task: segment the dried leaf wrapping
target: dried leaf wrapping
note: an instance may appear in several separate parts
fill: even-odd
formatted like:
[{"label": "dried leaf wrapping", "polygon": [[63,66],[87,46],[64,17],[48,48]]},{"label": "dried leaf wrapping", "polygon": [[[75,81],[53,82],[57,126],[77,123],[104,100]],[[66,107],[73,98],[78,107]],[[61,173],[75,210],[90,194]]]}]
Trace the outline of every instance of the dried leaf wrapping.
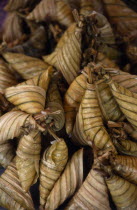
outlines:
[{"label": "dried leaf wrapping", "polygon": [[71,134],[73,130],[74,125],[76,117],[76,112],[75,108],[65,105],[64,104],[65,118],[65,126],[67,134]]},{"label": "dried leaf wrapping", "polygon": [[81,149],[74,153],[74,154],[69,162],[68,162],[66,167],[62,175],[61,176],[55,184],[47,199],[46,206],[45,204],[45,209],[57,209],[62,203],[76,192],[80,187],[82,183],[83,179],[83,149]]},{"label": "dried leaf wrapping", "polygon": [[22,18],[19,16],[14,12],[10,13],[9,13],[5,20],[4,24],[3,33],[3,39],[5,42],[10,44],[11,46],[14,45],[14,42],[20,40],[22,37],[23,33],[22,22]]},{"label": "dried leaf wrapping", "polygon": [[12,52],[19,53],[34,57],[38,57],[38,58],[45,54],[45,49],[47,41],[47,34],[45,28],[43,26],[39,26],[31,35],[30,39],[23,43],[12,47],[13,48],[6,48],[5,51],[8,52]]},{"label": "dried leaf wrapping", "polygon": [[94,171],[94,166],[90,171],[88,175],[80,188],[69,203],[65,210],[82,210],[84,209],[89,210],[87,209],[94,210],[94,209],[101,210],[109,210],[111,209],[109,205],[108,191],[104,178],[100,172],[95,170]]},{"label": "dried leaf wrapping", "polygon": [[105,54],[109,59],[113,60],[117,60],[119,57],[119,52],[117,48],[114,34],[110,24],[106,17],[103,15],[94,11],[93,11],[91,15],[91,22],[92,20],[95,24],[96,30],[97,32],[92,31],[94,32],[92,33],[98,33],[97,42],[99,43],[98,47],[98,51]]},{"label": "dried leaf wrapping", "polygon": [[[82,65],[85,66],[92,62],[91,61],[96,63],[96,65],[97,69],[101,69],[103,67],[105,71],[105,68],[107,68],[107,71],[112,71],[112,67],[116,71],[117,68],[118,75],[120,70],[119,71],[118,61],[117,59],[115,60],[110,59],[106,54],[98,51],[98,49],[96,51],[93,47],[93,43],[91,41],[91,43],[88,47],[84,52],[83,56],[84,62],[83,61]],[[98,72],[96,73],[100,73],[102,72]],[[98,48],[97,46],[95,47]],[[112,76],[114,75],[113,73]],[[111,75],[111,72],[110,73]]]},{"label": "dried leaf wrapping", "polygon": [[97,23],[96,26],[100,32],[100,38],[99,36],[100,41],[101,41],[106,44],[113,44],[117,43],[115,41],[115,37],[112,29],[110,24],[105,16],[101,14],[96,12],[95,14],[94,12],[94,17]]},{"label": "dried leaf wrapping", "polygon": [[47,124],[53,123],[52,128],[54,131],[58,131],[62,129],[64,125],[65,121],[65,118],[63,106],[61,97],[56,83],[53,81],[50,86],[47,94],[47,102],[46,106],[50,111],[49,116],[47,116],[46,121]]},{"label": "dried leaf wrapping", "polygon": [[7,65],[1,58],[0,61],[0,79],[1,77],[0,82],[0,90],[4,90],[6,88],[16,84],[16,80],[15,78],[9,70]]},{"label": "dried leaf wrapping", "polygon": [[[76,115],[75,114],[75,108],[77,110],[84,94],[86,89],[86,78],[84,74],[79,75],[81,76],[76,77],[76,78],[69,87],[65,94],[64,101],[64,106],[66,121],[66,130],[69,135],[72,131],[73,125],[74,124]],[[110,91],[109,87],[105,89],[108,85],[100,81],[96,84],[96,88],[100,105],[100,107],[104,116],[104,119],[108,120],[108,119],[113,121],[114,119],[119,120],[123,119],[122,118],[122,113],[118,106],[116,101],[112,95],[111,91]],[[98,53],[97,58],[98,62],[100,62],[104,64],[102,65],[107,65],[107,67],[113,68],[117,67],[116,63],[115,63],[107,58],[104,54],[100,53]],[[106,98],[108,95],[107,103],[109,101],[111,104],[113,101],[113,106],[109,106],[109,110],[107,107]],[[105,106],[105,110],[103,112],[103,105]],[[113,115],[116,114],[117,112],[117,116],[115,116]],[[70,112],[70,116],[69,114]]]},{"label": "dried leaf wrapping", "polygon": [[30,20],[35,20],[37,22],[43,21],[47,19],[47,18],[51,18],[49,19],[54,20],[56,16],[55,11],[56,13],[56,5],[54,0],[48,1],[50,0],[43,0],[41,1],[40,2],[40,3],[36,5],[36,7],[28,14],[27,19]]},{"label": "dried leaf wrapping", "polygon": [[73,142],[77,145],[77,144],[79,145],[84,145],[82,146],[90,145],[91,147],[92,143],[90,140],[90,139],[87,138],[85,133],[84,130],[82,122],[83,118],[82,120],[81,107],[80,105],[79,110],[76,116],[76,120],[72,131],[72,138]]},{"label": "dried leaf wrapping", "polygon": [[1,135],[0,143],[2,143],[6,141],[7,140],[15,138],[13,137],[18,137],[21,133],[21,132],[20,128],[24,125],[26,121],[29,116],[30,115],[20,111],[12,111],[10,112],[9,112],[5,114],[1,117],[0,118],[0,137]]},{"label": "dried leaf wrapping", "polygon": [[94,10],[93,1],[89,0],[81,0],[80,3],[80,14],[87,15],[88,15]]},{"label": "dried leaf wrapping", "polygon": [[14,157],[15,155],[15,150],[12,144],[10,143],[12,142],[5,142],[7,143],[0,144],[0,165],[4,167],[5,168],[8,166]]},{"label": "dried leaf wrapping", "polygon": [[120,108],[123,113],[127,119],[132,125],[136,130],[137,128],[137,123],[136,119],[137,113],[137,105],[136,107],[137,101],[137,94],[132,92],[129,90],[121,86],[117,83],[112,81],[112,79],[107,79],[109,78],[106,74],[107,81],[116,100],[119,105]]},{"label": "dried leaf wrapping", "polygon": [[40,203],[42,206],[45,205],[47,198],[55,183],[59,177],[65,166],[67,162],[68,158],[68,151],[67,146],[64,140],[62,139],[60,139],[56,141],[44,152],[43,157],[41,161],[40,170],[40,184],[39,188],[40,192]]},{"label": "dried leaf wrapping", "polygon": [[135,140],[137,140],[137,130],[132,127],[131,124],[127,123],[123,122],[125,123],[121,123],[123,124],[123,128],[125,132]]},{"label": "dried leaf wrapping", "polygon": [[49,66],[44,72],[39,74],[39,75],[36,76],[31,79],[27,80],[26,81],[19,84],[18,83],[18,87],[20,85],[33,85],[38,86],[44,89],[45,91],[46,92],[47,92],[51,78],[52,78],[53,72],[54,70],[52,66]]},{"label": "dried leaf wrapping", "polygon": [[62,100],[58,89],[57,82],[53,80],[52,81],[49,88],[47,96],[47,104],[53,102],[55,102],[61,105],[62,107]]},{"label": "dried leaf wrapping", "polygon": [[124,154],[137,157],[137,143],[129,140],[115,140],[117,139],[113,140],[113,142],[118,151],[122,154]]},{"label": "dried leaf wrapping", "polygon": [[[43,56],[44,61],[48,64],[57,68],[57,46],[55,50],[55,51],[49,55]],[[60,41],[60,39],[58,43],[59,45]]]},{"label": "dried leaf wrapping", "polygon": [[7,209],[26,210],[24,209],[32,210],[34,209],[33,202],[30,193],[25,193],[22,188],[18,177],[17,170],[15,164],[15,159],[7,168],[0,178],[0,195],[1,193],[0,200],[0,206],[1,206]]},{"label": "dried leaf wrapping", "polygon": [[69,87],[65,94],[64,99],[64,106],[65,116],[66,122],[65,120],[66,127],[66,131],[69,135],[72,132],[73,126],[75,122],[76,115],[76,111],[78,108],[84,94],[86,87],[86,77],[82,74],[77,77],[76,78]]},{"label": "dried leaf wrapping", "polygon": [[6,6],[5,5],[5,10],[8,11],[12,11],[20,9],[23,9],[27,7],[28,6],[33,5],[31,4],[35,2],[35,0],[30,0],[32,1],[28,0],[9,0]]},{"label": "dried leaf wrapping", "polygon": [[106,178],[106,183],[110,192],[112,198],[118,210],[123,210],[136,209],[137,207],[137,198],[136,200],[137,192],[137,186],[118,176],[114,175],[110,176],[112,177]]},{"label": "dried leaf wrapping", "polygon": [[[102,0],[85,0],[87,1],[81,0],[74,0],[76,1],[72,0],[67,0],[67,2],[68,2],[72,9],[73,12],[73,9],[77,9],[79,11],[80,9],[80,14],[84,14],[85,11],[85,15],[86,15],[90,14],[86,12],[88,11],[91,12],[91,11],[96,11],[102,14],[104,10],[103,5],[101,1]],[[83,12],[83,13],[81,12],[82,10]],[[91,9],[92,7],[92,10]]]},{"label": "dried leaf wrapping", "polygon": [[29,127],[30,125],[30,128],[37,128],[37,125],[35,121],[30,115],[25,113],[21,111],[11,111],[7,113],[0,117],[0,144],[3,143],[8,140],[13,138],[18,137],[22,134],[23,131],[22,127]]},{"label": "dried leaf wrapping", "polygon": [[122,121],[124,118],[123,114],[120,109],[118,104],[117,103],[115,98],[111,92],[109,85],[105,83],[105,82],[103,79],[96,82],[96,90],[99,103],[101,111],[102,111],[103,116],[106,121]]},{"label": "dried leaf wrapping", "polygon": [[137,93],[137,77],[136,75],[132,75],[128,73],[120,71],[119,70],[117,75],[112,75],[114,76],[110,75],[112,76],[112,80],[118,83],[119,85],[124,87],[128,89],[133,92]]},{"label": "dried leaf wrapping", "polygon": [[56,1],[58,0],[54,1],[56,2],[56,14],[58,22],[63,25],[67,27],[69,27],[74,21],[74,20],[71,8],[70,8],[69,4],[65,3],[65,1],[60,0]]},{"label": "dried leaf wrapping", "polygon": [[27,17],[27,19],[32,20],[36,20],[37,22],[46,20],[48,18],[52,20],[53,21],[58,21],[59,23],[68,27],[69,25],[73,23],[74,20],[73,17],[71,10],[71,9],[68,4],[64,1],[58,0],[42,0],[34,9]]},{"label": "dried leaf wrapping", "polygon": [[40,87],[32,85],[21,85],[19,86],[11,87],[6,89],[5,92],[5,96],[9,102],[10,102],[16,106],[21,110],[27,112],[25,113],[33,114],[40,113],[43,109],[44,111],[45,103],[45,90]]},{"label": "dried leaf wrapping", "polygon": [[43,56],[44,61],[50,65],[55,66],[57,69],[57,54],[58,50],[60,50],[63,46],[65,43],[67,39],[75,29],[76,25],[76,23],[74,23],[66,30],[65,31],[63,35],[62,35],[58,42],[54,52],[49,55]]},{"label": "dried leaf wrapping", "polygon": [[64,77],[68,83],[69,85],[76,78],[79,72],[80,68],[81,59],[82,55],[81,46],[82,33],[82,29],[81,29],[76,26],[75,30],[73,31],[72,32],[66,41],[66,42],[58,52],[57,54],[57,58],[58,68],[62,73]]},{"label": "dried leaf wrapping", "polygon": [[109,149],[114,151],[115,153],[115,149],[109,135],[106,130],[103,124],[102,116],[97,97],[96,93],[96,89],[94,84],[91,84],[87,83],[87,88],[84,95],[81,103],[79,109],[77,116],[76,121],[73,132],[73,138],[77,143],[87,145],[92,145],[92,142],[94,142],[95,146],[99,149]]},{"label": "dried leaf wrapping", "polygon": [[125,179],[135,184],[137,184],[137,176],[136,178],[137,170],[137,166],[136,168],[137,162],[137,157],[129,156],[125,156],[119,155],[117,156],[111,160],[111,163],[113,167],[113,170],[116,172]]},{"label": "dried leaf wrapping", "polygon": [[24,79],[30,79],[35,76],[38,75],[49,67],[46,63],[41,60],[40,59],[28,56],[22,54],[14,53],[6,52],[8,53],[4,53],[3,56],[6,60],[11,66],[14,70],[18,72],[23,78]]},{"label": "dried leaf wrapping", "polygon": [[71,84],[65,94],[64,99],[64,106],[67,106],[65,105],[78,109],[79,105],[80,105],[81,101],[86,89],[86,81],[87,79],[84,74],[82,74],[77,77],[76,78]]},{"label": "dried leaf wrapping", "polygon": [[128,36],[133,33],[133,31],[137,29],[137,23],[136,19],[137,17],[137,13],[128,7],[123,1],[119,0],[103,0],[105,10],[106,10],[108,16],[110,21],[115,27],[118,32],[118,33],[122,36],[120,37],[129,35]]},{"label": "dried leaf wrapping", "polygon": [[80,68],[81,58],[82,54],[81,47],[82,29],[82,27],[81,26],[77,26],[75,23],[71,25],[61,38],[54,52],[48,56],[44,56],[44,60],[51,65],[55,66],[57,69],[57,70],[61,71],[64,77],[68,83],[69,85],[76,78],[79,72]]},{"label": "dried leaf wrapping", "polygon": [[41,148],[41,137],[39,132],[34,130],[29,133],[29,135],[25,135],[20,139],[18,147],[16,153],[17,154],[16,159],[16,165],[18,173],[19,178],[23,189],[26,193],[29,190],[30,186],[34,184],[36,182],[39,175],[39,164]]}]

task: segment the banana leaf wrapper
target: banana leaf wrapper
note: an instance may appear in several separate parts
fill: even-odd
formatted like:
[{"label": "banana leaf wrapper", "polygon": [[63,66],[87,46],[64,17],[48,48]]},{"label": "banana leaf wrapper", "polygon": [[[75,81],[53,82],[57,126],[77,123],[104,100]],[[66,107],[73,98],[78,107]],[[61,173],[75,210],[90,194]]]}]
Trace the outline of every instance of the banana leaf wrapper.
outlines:
[{"label": "banana leaf wrapper", "polygon": [[117,83],[112,81],[112,79],[106,75],[107,83],[109,84],[111,91],[117,102],[121,110],[125,116],[126,118],[131,124],[134,128],[136,131],[137,127],[137,123],[136,119],[137,111],[137,105],[136,107],[137,101],[137,94],[132,92],[126,88],[125,88]]},{"label": "banana leaf wrapper", "polygon": [[136,164],[137,160],[137,157],[129,156],[119,155],[114,158],[112,158],[111,163],[113,167],[113,170],[122,177],[127,180],[131,182],[132,183],[137,184],[137,176],[136,178],[137,170]]},{"label": "banana leaf wrapper", "polygon": [[83,149],[81,149],[74,153],[74,154],[69,162],[68,162],[64,171],[60,177],[55,184],[47,199],[46,206],[45,204],[45,209],[51,209],[49,210],[56,209],[62,204],[62,203],[76,192],[80,187],[82,183],[83,179]]},{"label": "banana leaf wrapper", "polygon": [[114,139],[113,142],[116,148],[120,153],[121,154],[123,154],[131,156],[137,157],[137,143],[130,140],[127,140],[123,139],[125,140]]},{"label": "banana leaf wrapper", "polygon": [[0,84],[0,90],[4,90],[6,88],[12,86],[17,84],[15,83],[17,83],[15,78],[10,71],[7,64],[1,59],[0,60],[0,79],[1,77]]},{"label": "banana leaf wrapper", "polygon": [[30,210],[34,210],[33,202],[31,196],[29,192],[27,193],[24,192],[21,186],[20,181],[18,177],[17,171],[15,163],[15,158],[12,163],[8,166],[4,173],[1,175],[0,180],[0,195],[1,193],[0,202],[0,206],[1,206],[7,209],[25,210],[26,209]]},{"label": "banana leaf wrapper", "polygon": [[64,105],[65,117],[66,121],[65,122],[66,132],[69,134],[73,133],[72,132],[75,121],[76,115],[76,109],[77,111],[79,106],[81,102],[81,101],[86,89],[86,78],[84,74],[82,74],[77,77],[76,78],[71,84],[65,94],[64,99]]},{"label": "banana leaf wrapper", "polygon": [[26,193],[29,190],[31,185],[35,184],[39,176],[39,164],[41,148],[41,137],[39,132],[34,130],[29,133],[29,135],[25,135],[20,139],[16,153],[17,154],[16,159],[16,165],[18,173],[19,178],[23,189]]},{"label": "banana leaf wrapper", "polygon": [[129,210],[136,209],[137,207],[137,198],[136,200],[137,192],[137,186],[131,183],[124,179],[119,176],[113,174],[108,178],[105,179],[106,183],[112,198],[114,203],[116,206],[118,210]]},{"label": "banana leaf wrapper", "polygon": [[108,84],[105,83],[105,79],[104,81],[103,79],[96,82],[96,91],[100,107],[101,110],[105,121],[115,121],[113,122],[119,121],[123,121],[124,117],[125,118],[115,98],[112,93],[110,88]]},{"label": "banana leaf wrapper", "polygon": [[67,106],[65,105],[76,108],[78,110],[80,104],[83,96],[85,92],[86,88],[86,83],[87,79],[84,74],[82,74],[77,77],[76,78],[70,85],[68,89],[65,94],[64,99],[64,106]]},{"label": "banana leaf wrapper", "polygon": [[[50,110],[51,114],[50,113],[46,120],[46,123],[49,124],[53,122],[52,128],[54,131],[58,131],[62,129],[65,123],[65,117],[62,101],[56,82],[53,81],[50,85],[49,88],[47,95],[47,101],[46,108],[48,108]],[[55,113],[58,112],[60,113]]]},{"label": "banana leaf wrapper", "polygon": [[67,134],[70,135],[72,133],[76,118],[76,112],[75,108],[65,105],[64,104],[65,119],[65,126]]},{"label": "banana leaf wrapper", "polygon": [[46,91],[44,92],[47,92],[49,85],[50,82],[52,78],[54,70],[52,66],[49,66],[45,71],[36,76],[31,79],[27,80],[26,81],[19,84],[18,83],[18,87],[20,85],[34,85],[40,87]]},{"label": "banana leaf wrapper", "polygon": [[71,83],[78,75],[80,68],[81,59],[82,53],[81,48],[82,30],[83,30],[82,27],[74,23],[68,28],[62,36],[58,43],[58,44],[55,50],[52,54],[43,57],[44,61],[49,64],[52,65],[58,69],[63,75],[68,84],[72,84]]},{"label": "banana leaf wrapper", "polygon": [[37,75],[38,75],[44,71],[50,66],[44,62],[40,59],[29,56],[27,56],[23,54],[13,53],[9,52],[5,52],[4,54],[3,52],[3,56],[8,63],[9,63],[11,67],[21,75],[23,79],[30,79]]},{"label": "banana leaf wrapper", "polygon": [[108,58],[112,60],[117,61],[119,60],[120,54],[116,44],[115,36],[112,28],[109,22],[105,16],[101,14],[94,11],[91,14],[91,20],[95,26],[96,28],[95,33],[93,30],[93,34],[96,35],[96,33],[98,33],[97,40],[99,44],[98,45],[98,51],[105,54]]},{"label": "banana leaf wrapper", "polygon": [[15,156],[15,150],[11,142],[6,142],[2,144],[0,144],[0,165],[5,168],[7,167]]},{"label": "banana leaf wrapper", "polygon": [[2,35],[3,41],[5,41],[9,46],[13,47],[12,46],[16,45],[16,43],[20,42],[22,40],[24,32],[23,29],[23,19],[14,12],[11,12],[10,14],[9,12],[4,22],[3,29],[3,37]]},{"label": "banana leaf wrapper", "polygon": [[45,90],[40,87],[32,85],[19,85],[21,86],[11,87],[5,90],[5,96],[9,102],[10,102],[14,105],[18,107],[17,108],[30,114],[35,114],[40,113],[43,109],[44,111],[45,103]]},{"label": "banana leaf wrapper", "polygon": [[108,133],[107,132],[103,124],[102,115],[98,101],[96,92],[96,88],[94,84],[87,83],[87,88],[84,95],[77,114],[76,121],[73,131],[73,135],[72,138],[74,142],[79,144],[82,145],[87,145],[92,146],[93,141],[95,145],[99,150],[105,149],[109,149],[115,152],[117,152],[116,151]]},{"label": "banana leaf wrapper", "polygon": [[35,31],[33,31],[30,37],[27,41],[25,41],[22,43],[20,43],[15,46],[11,47],[7,47],[4,52],[12,52],[16,53],[25,54],[25,55],[39,58],[45,54],[45,48],[47,47],[46,43],[47,45],[47,33],[44,27],[43,26],[39,26]]},{"label": "banana leaf wrapper", "polygon": [[34,20],[38,22],[43,21],[45,21],[47,18],[51,20],[52,21],[57,21],[61,24],[67,27],[72,24],[74,20],[73,17],[71,10],[71,9],[68,4],[64,1],[58,0],[42,0],[34,9],[27,17],[28,20]]},{"label": "banana leaf wrapper", "polygon": [[39,126],[32,117],[32,116],[21,111],[11,111],[7,113],[0,117],[0,136],[1,136],[0,140],[0,144],[3,143],[4,143],[8,140],[12,139],[16,137],[19,137],[24,131],[29,132],[30,132],[31,129],[34,129],[39,128],[40,130]]},{"label": "banana leaf wrapper", "polygon": [[43,157],[41,161],[40,168],[40,183],[39,187],[40,193],[40,202],[41,206],[44,206],[46,202],[47,198],[59,177],[64,169],[68,159],[68,151],[67,146],[64,140],[63,139],[59,139],[59,140],[53,142],[53,144],[44,152]]},{"label": "banana leaf wrapper", "polygon": [[137,28],[137,23],[136,19],[137,17],[137,13],[127,6],[124,2],[125,1],[117,0],[103,0],[104,7],[109,19],[109,20],[114,26],[118,33],[121,37],[122,39],[125,36],[130,36]]},{"label": "banana leaf wrapper", "polygon": [[93,168],[95,167],[93,166],[85,180],[80,188],[73,197],[70,201],[65,209],[66,210],[75,210],[75,209],[79,210],[88,209],[92,210],[96,209],[109,210],[111,209],[109,203],[108,191],[104,178],[100,172],[100,171],[97,170]]}]

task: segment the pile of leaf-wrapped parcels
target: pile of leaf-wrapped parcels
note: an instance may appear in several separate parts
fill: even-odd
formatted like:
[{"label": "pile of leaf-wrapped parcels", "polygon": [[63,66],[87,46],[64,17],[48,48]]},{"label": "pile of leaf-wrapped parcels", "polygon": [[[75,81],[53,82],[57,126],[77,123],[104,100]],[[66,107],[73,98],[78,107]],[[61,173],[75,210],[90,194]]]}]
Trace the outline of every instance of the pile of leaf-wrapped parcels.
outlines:
[{"label": "pile of leaf-wrapped parcels", "polygon": [[0,67],[0,164],[6,169],[0,178],[0,206],[11,210],[26,209],[34,209],[34,205],[29,191],[31,186],[39,180],[39,191],[36,195],[40,197],[40,209],[52,210],[56,208],[74,210],[107,210],[113,208],[128,210],[137,210],[137,76],[128,73],[136,69],[137,47],[137,13],[130,9],[122,0],[83,0],[79,1],[47,0],[9,0],[5,8],[7,13],[2,32]]}]

